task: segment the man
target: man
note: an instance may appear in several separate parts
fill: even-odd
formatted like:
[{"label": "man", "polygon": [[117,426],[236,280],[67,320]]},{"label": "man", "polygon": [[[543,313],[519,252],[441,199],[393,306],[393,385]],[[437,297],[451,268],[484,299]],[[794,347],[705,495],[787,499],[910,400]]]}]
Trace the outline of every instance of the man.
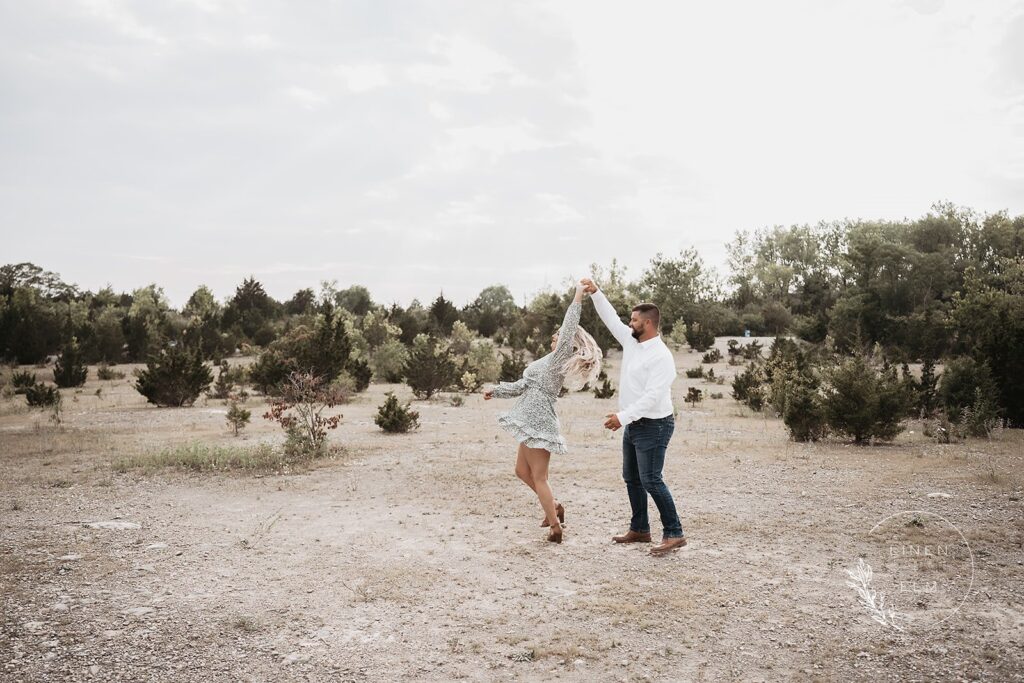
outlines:
[{"label": "man", "polygon": [[666,450],[674,429],[673,405],[671,399],[671,386],[677,374],[673,355],[660,337],[660,310],[652,303],[639,304],[632,309],[629,325],[623,324],[611,304],[590,278],[580,280],[590,294],[600,318],[624,350],[619,383],[619,412],[607,415],[604,426],[614,431],[623,427],[623,474],[632,511],[629,532],[612,538],[617,543],[651,542],[647,498],[649,493],[659,510],[663,527],[663,541],[649,551],[653,555],[665,555],[687,544],[672,496],[662,477]]}]

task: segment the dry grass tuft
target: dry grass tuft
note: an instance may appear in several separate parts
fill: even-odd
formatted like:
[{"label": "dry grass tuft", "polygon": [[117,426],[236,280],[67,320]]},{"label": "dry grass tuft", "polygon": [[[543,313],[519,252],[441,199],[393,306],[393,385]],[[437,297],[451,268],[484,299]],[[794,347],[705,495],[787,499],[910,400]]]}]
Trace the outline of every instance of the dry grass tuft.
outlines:
[{"label": "dry grass tuft", "polygon": [[140,471],[146,475],[165,468],[175,468],[201,472],[236,471],[263,472],[281,472],[299,470],[315,458],[299,458],[285,454],[283,450],[275,448],[268,444],[258,444],[254,446],[222,446],[193,442],[164,449],[156,452],[124,457],[114,461],[111,466],[115,472],[124,473],[131,471]]}]

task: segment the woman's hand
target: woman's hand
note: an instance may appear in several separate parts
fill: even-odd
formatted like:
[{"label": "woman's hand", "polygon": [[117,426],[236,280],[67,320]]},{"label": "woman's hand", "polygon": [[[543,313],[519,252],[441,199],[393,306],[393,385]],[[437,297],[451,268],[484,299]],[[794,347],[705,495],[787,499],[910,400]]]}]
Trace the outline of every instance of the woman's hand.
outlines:
[{"label": "woman's hand", "polygon": [[485,401],[490,400],[493,398],[493,393],[494,393],[493,389],[484,392],[483,396]]},{"label": "woman's hand", "polygon": [[585,292],[586,292],[586,287],[582,282],[578,282],[576,286],[574,302],[581,302]]}]

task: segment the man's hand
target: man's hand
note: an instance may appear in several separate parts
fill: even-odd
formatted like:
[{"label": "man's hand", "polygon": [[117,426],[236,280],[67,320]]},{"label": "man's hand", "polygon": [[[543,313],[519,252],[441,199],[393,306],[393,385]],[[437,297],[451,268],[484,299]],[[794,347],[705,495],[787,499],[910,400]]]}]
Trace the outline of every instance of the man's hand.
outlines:
[{"label": "man's hand", "polygon": [[484,392],[483,396],[485,401],[490,400],[493,398],[493,388],[492,390],[488,390]]},{"label": "man's hand", "polygon": [[593,294],[597,292],[598,288],[592,279],[588,278],[581,279],[580,284],[584,287],[584,291],[589,294]]},{"label": "man's hand", "polygon": [[615,431],[622,427],[622,426],[616,414],[613,413],[606,415],[606,420],[604,423],[604,427],[613,431]]}]

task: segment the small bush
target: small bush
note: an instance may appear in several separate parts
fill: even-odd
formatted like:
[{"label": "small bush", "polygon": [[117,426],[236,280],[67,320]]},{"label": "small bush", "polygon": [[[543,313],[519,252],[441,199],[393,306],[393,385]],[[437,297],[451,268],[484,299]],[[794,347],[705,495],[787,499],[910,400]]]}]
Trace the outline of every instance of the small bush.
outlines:
[{"label": "small bush", "polygon": [[212,372],[204,363],[198,350],[189,349],[183,345],[179,345],[162,351],[158,355],[149,359],[146,369],[137,373],[136,389],[147,398],[148,402],[161,406],[191,406],[195,401],[209,386],[213,380]]},{"label": "small bush", "polygon": [[699,323],[694,323],[686,327],[685,337],[687,342],[693,350],[702,353],[706,351],[712,347],[715,341],[715,335],[711,330]]},{"label": "small bush", "polygon": [[732,383],[732,395],[734,399],[746,405],[753,410],[758,411],[763,410],[765,397],[763,387],[765,381],[762,368],[757,364],[751,364],[741,373],[736,376]]},{"label": "small bush", "polygon": [[720,362],[723,358],[721,351],[717,348],[713,348],[708,352],[703,355],[701,362],[711,364],[715,363]]},{"label": "small bush", "polygon": [[514,351],[511,355],[501,353],[502,358],[500,372],[500,381],[514,382],[520,379],[527,365],[523,351]]},{"label": "small bush", "polygon": [[250,422],[251,414],[249,410],[242,407],[238,398],[232,395],[229,399],[229,408],[226,415],[226,420],[229,426],[233,431],[234,436],[238,436],[242,429]]},{"label": "small bush", "polygon": [[377,414],[374,419],[375,424],[388,433],[406,433],[419,427],[419,413],[411,408],[411,404],[402,405],[392,391],[387,393],[387,397],[383,405],[379,406]]},{"label": "small bush", "polygon": [[11,384],[15,389],[15,394],[25,394],[27,389],[36,385],[36,377],[34,373],[28,370],[20,371],[15,370],[12,374],[11,379]]},{"label": "small bush", "polygon": [[336,429],[342,418],[340,414],[327,417],[323,415],[324,411],[341,403],[343,399],[338,392],[325,384],[324,379],[308,373],[293,372],[289,375],[288,382],[283,388],[281,397],[270,403],[270,409],[263,417],[278,423],[286,432],[285,454],[291,457],[319,457],[326,454],[327,430]]},{"label": "small bush", "polygon": [[459,384],[460,388],[469,393],[474,393],[480,389],[483,385],[483,384],[474,372],[467,371],[462,374],[459,380]]},{"label": "small bush", "polygon": [[823,401],[826,416],[829,427],[836,432],[852,436],[857,444],[861,444],[873,439],[891,440],[902,430],[901,421],[906,412],[907,397],[894,372],[878,372],[868,365],[864,357],[858,356],[844,361],[829,372],[829,380]]},{"label": "small bush", "polygon": [[745,360],[755,360],[761,358],[762,344],[755,340],[741,347],[740,351],[742,356]]},{"label": "small bush", "polygon": [[705,373],[704,372],[704,368],[699,365],[698,367],[685,370],[685,374],[687,378],[703,378]]},{"label": "small bush", "polygon": [[702,391],[694,387],[689,387],[686,398],[684,396],[684,402],[689,403],[696,404],[702,400]]},{"label": "small bush", "polygon": [[811,374],[793,373],[789,374],[777,373],[773,382],[782,385],[778,391],[779,412],[793,440],[798,442],[817,441],[827,433],[827,423],[825,411],[820,394],[818,381]]},{"label": "small bush", "polygon": [[60,355],[55,362],[54,373],[54,380],[58,387],[68,388],[81,386],[85,384],[89,372],[83,361],[81,350],[76,338],[73,337],[64,347]]},{"label": "small bush", "polygon": [[712,393],[709,395],[711,399],[722,399],[724,396],[724,394],[720,392],[716,392],[718,393]]},{"label": "small bush", "polygon": [[453,394],[449,399],[449,405],[453,407],[460,407],[465,404],[465,400],[463,396],[459,394]]},{"label": "small bush", "polygon": [[717,380],[715,373],[713,368],[709,368],[704,377],[707,382],[716,382]]},{"label": "small bush", "polygon": [[124,379],[126,375],[124,372],[116,370],[112,366],[102,362],[97,368],[97,376],[99,380],[107,381]]},{"label": "small bush", "polygon": [[597,377],[597,381],[600,382],[593,390],[594,396],[599,399],[605,399],[613,397],[616,390],[612,385],[605,371],[602,369]]},{"label": "small bush", "polygon": [[60,404],[62,400],[61,394],[56,386],[46,384],[41,382],[34,384],[26,389],[25,393],[27,404],[32,407],[53,407]]}]

